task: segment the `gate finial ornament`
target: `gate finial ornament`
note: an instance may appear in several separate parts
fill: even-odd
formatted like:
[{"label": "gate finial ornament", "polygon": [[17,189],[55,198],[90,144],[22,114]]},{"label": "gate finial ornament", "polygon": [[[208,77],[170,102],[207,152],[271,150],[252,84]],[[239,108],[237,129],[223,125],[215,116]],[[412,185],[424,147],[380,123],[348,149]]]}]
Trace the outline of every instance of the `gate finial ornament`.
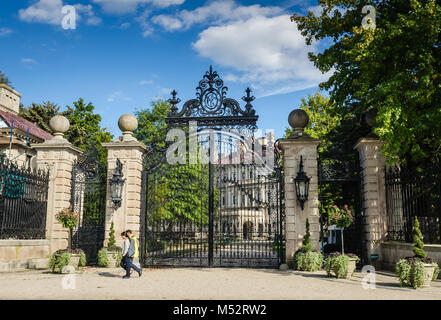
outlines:
[{"label": "gate finial ornament", "polygon": [[209,71],[206,72],[196,89],[196,98],[186,101],[179,112],[177,106],[181,99],[176,98],[177,93],[175,90],[171,93],[173,97],[167,101],[172,105],[171,111],[166,119],[166,123],[171,127],[186,127],[190,121],[197,121],[200,128],[225,128],[246,127],[249,129],[253,129],[257,128],[256,124],[258,117],[255,112],[251,103],[255,98],[251,93],[251,88],[246,90],[247,95],[242,98],[247,104],[243,110],[237,101],[231,98],[227,98],[228,87],[224,86],[224,82],[216,71],[210,66]]},{"label": "gate finial ornament", "polygon": [[288,121],[290,125],[294,130],[294,133],[289,137],[292,138],[298,138],[304,136],[308,138],[310,136],[305,133],[304,132],[304,128],[308,125],[309,121],[309,117],[308,115],[304,110],[300,109],[295,109],[290,113],[288,117]]}]

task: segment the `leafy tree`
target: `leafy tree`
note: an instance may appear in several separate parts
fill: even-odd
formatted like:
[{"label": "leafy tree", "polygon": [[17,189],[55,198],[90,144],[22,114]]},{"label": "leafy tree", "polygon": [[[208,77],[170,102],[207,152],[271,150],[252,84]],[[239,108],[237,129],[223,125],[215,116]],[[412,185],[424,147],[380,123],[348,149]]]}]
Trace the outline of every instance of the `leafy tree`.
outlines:
[{"label": "leafy tree", "polygon": [[11,87],[12,89],[11,83],[4,73],[0,70],[0,84],[5,84]]},{"label": "leafy tree", "polygon": [[[359,119],[363,113],[370,109],[377,109],[378,113],[376,133],[384,143],[383,151],[389,162],[399,161],[409,166],[424,162],[430,163],[431,159],[441,157],[441,132],[438,127],[441,120],[441,47],[439,43],[441,28],[441,2],[434,0],[395,0],[385,1],[379,0],[369,1],[319,0],[322,11],[321,16],[316,16],[310,11],[305,17],[295,13],[291,18],[305,37],[308,45],[315,41],[331,38],[332,42],[323,52],[309,54],[310,59],[322,72],[335,71],[329,80],[319,85],[322,89],[329,90],[331,99],[335,102],[340,114],[352,114]],[[376,29],[362,29],[362,20],[366,14],[361,13],[364,5],[374,5],[376,9]]]},{"label": "leafy tree", "polygon": [[97,146],[100,151],[103,151],[100,143],[106,142],[110,142],[113,137],[106,129],[101,127],[101,122],[102,118],[101,115],[94,113],[95,106],[90,102],[86,105],[81,97],[79,100],[73,103],[74,107],[66,106],[67,110],[61,113],[70,121],[70,128],[65,135],[66,139],[76,146],[84,150],[92,143]]},{"label": "leafy tree", "polygon": [[[309,122],[304,132],[316,139],[323,139],[323,140],[319,147],[318,152],[321,153],[330,148],[333,142],[327,138],[329,134],[339,126],[343,117],[343,116],[337,113],[335,103],[331,102],[330,98],[325,96],[318,91],[313,95],[308,94],[307,99],[303,98],[301,99],[301,103],[298,108],[303,110],[309,115]],[[287,128],[285,132],[286,137],[290,136],[293,132],[293,128]]]},{"label": "leafy tree", "polygon": [[[352,148],[359,138],[367,135],[371,129],[369,128],[352,113],[341,114],[336,104],[331,99],[320,92],[316,92],[315,95],[310,95],[306,98],[302,98],[301,103],[298,108],[306,111],[310,119],[305,131],[311,137],[322,140],[318,150],[321,165],[330,165],[342,163],[344,161],[356,164],[358,160],[358,152]],[[324,224],[328,219],[326,212],[330,210],[334,204],[342,205],[348,202],[354,206],[356,199],[354,194],[354,190],[350,185],[338,183],[327,182],[320,185],[320,215]],[[293,129],[286,129],[285,137],[287,137],[292,133]]]},{"label": "leafy tree", "polygon": [[[164,158],[165,152],[167,146],[165,139],[167,132],[167,125],[165,121],[171,107],[169,103],[161,99],[151,102],[151,108],[147,108],[142,110],[138,110],[135,114],[138,120],[138,128],[134,133],[136,138],[146,144],[148,151],[147,160],[149,168],[154,168],[149,175],[148,184],[149,191],[147,202],[154,208],[152,218],[156,220],[167,220],[171,224],[177,221],[190,221],[199,224],[204,224],[208,223],[208,165],[198,163],[196,164],[180,164],[172,165],[167,163]],[[215,209],[219,195],[219,191],[215,188]],[[187,162],[189,158],[187,155]]]},{"label": "leafy tree", "polygon": [[28,107],[22,107],[20,110],[19,115],[25,119],[34,123],[39,127],[45,131],[49,133],[53,134],[53,132],[49,125],[49,122],[52,117],[56,115],[60,112],[60,107],[57,105],[49,101],[46,101],[41,104],[33,103]]},{"label": "leafy tree", "polygon": [[75,146],[85,151],[95,149],[98,154],[99,161],[104,169],[107,163],[107,151],[100,145],[104,142],[110,142],[113,137],[107,129],[101,127],[101,115],[94,113],[95,106],[90,102],[86,105],[81,97],[79,100],[73,103],[73,107],[67,106],[65,111],[60,112],[60,107],[49,101],[44,102],[41,104],[33,103],[28,107],[22,107],[19,114],[22,117],[36,124],[42,129],[49,133],[54,134],[49,125],[50,119],[55,115],[60,114],[66,117],[70,123],[70,127],[64,137]]},{"label": "leafy tree", "polygon": [[162,99],[158,99],[151,102],[151,108],[146,108],[135,112],[135,116],[137,117],[138,121],[138,128],[134,133],[136,138],[144,143],[148,147],[156,147],[160,148],[165,146],[165,139],[167,132],[167,125],[165,122],[166,117],[170,111],[171,107],[170,103]]}]

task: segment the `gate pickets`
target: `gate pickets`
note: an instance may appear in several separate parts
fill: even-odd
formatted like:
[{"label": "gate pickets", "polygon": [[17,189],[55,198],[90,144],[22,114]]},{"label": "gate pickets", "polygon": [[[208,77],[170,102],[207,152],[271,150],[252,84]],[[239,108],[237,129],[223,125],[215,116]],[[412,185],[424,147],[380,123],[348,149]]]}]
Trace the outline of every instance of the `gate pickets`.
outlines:
[{"label": "gate pickets", "polygon": [[344,247],[345,253],[352,253],[357,255],[361,258],[362,262],[365,261],[363,249],[362,234],[363,219],[362,212],[362,192],[360,175],[361,171],[358,160],[346,160],[346,161],[331,159],[319,159],[318,172],[319,194],[320,226],[320,235],[321,249],[326,255],[335,251],[341,251],[341,244],[340,237],[335,237],[332,243],[328,243],[329,232],[327,228],[328,213],[327,211],[329,206],[336,205],[341,208],[346,204],[354,209],[354,222],[349,228],[344,230]]},{"label": "gate pickets", "polygon": [[95,148],[89,148],[85,153],[86,157],[84,160],[75,162],[73,167],[72,176],[72,182],[71,203],[73,212],[77,213],[79,217],[78,225],[73,229],[72,236],[72,249],[82,249],[86,255],[88,265],[97,263],[98,252],[103,246],[105,234],[106,187],[106,172],[105,168],[101,168],[98,158],[98,154]]},{"label": "gate pickets", "polygon": [[[187,101],[180,112],[176,106],[180,101],[173,91],[173,99],[168,100],[172,105],[171,111],[166,121],[169,127],[180,127],[188,133],[189,121],[196,121],[199,129],[196,136],[199,153],[205,153],[210,160],[205,162],[200,159],[191,165],[188,158],[185,164],[169,164],[166,160],[166,148],[148,147],[143,175],[142,202],[142,219],[141,260],[144,266],[252,267],[277,268],[284,260],[283,207],[282,172],[280,162],[272,160],[276,164],[258,162],[255,150],[245,151],[246,142],[256,128],[257,117],[251,103],[254,99],[248,89],[243,99],[246,103],[245,108],[241,108],[236,100],[225,97],[227,90],[217,73],[210,67],[210,71],[205,74],[197,89],[197,98]],[[272,151],[274,141],[267,137],[267,142],[259,141],[264,150]]]}]

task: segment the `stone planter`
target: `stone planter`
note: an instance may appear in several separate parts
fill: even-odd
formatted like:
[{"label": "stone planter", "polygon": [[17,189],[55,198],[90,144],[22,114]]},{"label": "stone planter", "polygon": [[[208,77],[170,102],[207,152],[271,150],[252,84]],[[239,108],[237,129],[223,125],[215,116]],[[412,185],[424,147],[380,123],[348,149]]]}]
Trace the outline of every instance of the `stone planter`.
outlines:
[{"label": "stone planter", "polygon": [[57,262],[58,267],[56,267],[56,271],[57,269],[59,273],[67,274],[71,273],[72,269],[78,270],[80,264],[81,254],[77,253],[70,253],[70,257],[69,264],[61,268],[59,264],[60,257],[65,253],[55,253],[55,258]]},{"label": "stone planter", "polygon": [[70,263],[68,264],[72,266],[76,269],[78,269],[81,255],[79,254],[71,254]]},{"label": "stone planter", "polygon": [[424,282],[422,286],[423,287],[430,287],[430,285],[432,281],[435,269],[435,267],[431,264],[424,264]]},{"label": "stone planter", "polygon": [[108,251],[108,263],[107,268],[112,268],[119,267],[120,263],[119,257],[118,256],[118,252],[116,251]]}]

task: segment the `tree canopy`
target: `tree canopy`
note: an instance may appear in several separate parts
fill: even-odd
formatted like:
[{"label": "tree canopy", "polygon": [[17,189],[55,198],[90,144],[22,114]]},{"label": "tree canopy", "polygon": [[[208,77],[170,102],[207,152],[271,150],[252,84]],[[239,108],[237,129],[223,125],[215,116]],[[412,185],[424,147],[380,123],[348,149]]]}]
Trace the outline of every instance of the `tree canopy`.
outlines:
[{"label": "tree canopy", "polygon": [[[314,41],[326,39],[332,40],[330,45],[321,52],[308,54],[310,59],[321,72],[333,71],[329,80],[320,84],[321,89],[329,90],[330,96],[340,114],[352,114],[359,119],[367,110],[374,109],[378,110],[376,133],[384,143],[383,152],[390,163],[395,161],[412,165],[428,162],[441,156],[441,131],[438,126],[441,121],[441,49],[440,43],[441,23],[441,4],[434,0],[406,0],[372,1],[320,0],[319,4],[322,9],[321,15],[317,16],[310,12],[305,16],[294,14],[291,18],[297,25],[309,46]],[[362,12],[364,5],[373,5],[376,9],[376,29],[367,29],[362,28],[362,21],[365,16]]]},{"label": "tree canopy", "polygon": [[46,101],[41,104],[33,103],[28,107],[21,108],[19,115],[24,118],[36,124],[42,129],[52,134],[54,134],[48,123],[52,117],[58,114],[65,116],[70,121],[70,128],[65,134],[65,138],[75,146],[85,151],[89,146],[93,146],[98,152],[99,160],[102,165],[106,167],[107,159],[107,155],[106,151],[100,144],[104,142],[110,142],[113,137],[107,129],[101,127],[101,115],[94,113],[95,107],[90,101],[87,105],[81,97],[78,101],[73,102],[73,107],[67,106],[65,111],[60,112],[60,107],[52,102]]},{"label": "tree canopy", "polygon": [[[147,108],[134,112],[138,120],[138,128],[134,133],[136,138],[140,141],[146,144],[148,149],[147,162],[156,168],[150,172],[148,182],[149,194],[150,199],[147,199],[148,206],[152,206],[150,211],[153,215],[148,217],[157,221],[165,220],[171,223],[178,221],[189,221],[202,225],[208,223],[208,165],[198,164],[168,164],[165,160],[166,137],[168,128],[165,120],[170,110],[171,106],[168,102],[160,99],[151,102],[151,108]],[[219,195],[219,191],[215,187],[215,203],[217,203]],[[189,158],[187,155],[187,162]]]},{"label": "tree canopy", "polygon": [[58,114],[60,110],[59,106],[49,101],[46,101],[41,104],[33,103],[28,107],[22,107],[19,114],[21,117],[36,124],[39,127],[49,133],[53,134],[53,132],[49,125],[49,122],[52,117]]},{"label": "tree canopy", "polygon": [[5,74],[0,70],[0,84],[5,84],[11,87],[11,83]]}]

